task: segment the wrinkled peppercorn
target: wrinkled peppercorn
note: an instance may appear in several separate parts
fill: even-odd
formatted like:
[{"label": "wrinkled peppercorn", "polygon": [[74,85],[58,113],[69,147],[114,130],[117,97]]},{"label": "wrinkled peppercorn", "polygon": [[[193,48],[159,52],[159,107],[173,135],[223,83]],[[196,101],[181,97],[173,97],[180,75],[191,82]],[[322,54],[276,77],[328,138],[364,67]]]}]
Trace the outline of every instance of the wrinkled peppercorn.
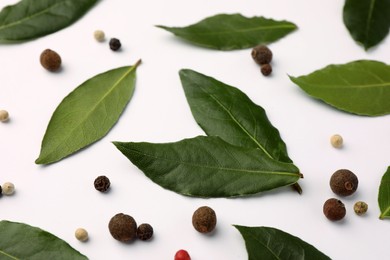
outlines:
[{"label": "wrinkled peppercorn", "polygon": [[0,197],[2,194],[2,187],[0,185]]},{"label": "wrinkled peppercorn", "polygon": [[260,68],[261,72],[264,76],[269,76],[272,72],[272,66],[269,64],[262,64]]},{"label": "wrinkled peppercorn", "polygon": [[101,192],[105,192],[109,189],[110,185],[110,180],[105,176],[99,176],[95,179],[94,184],[95,189]]},{"label": "wrinkled peppercorn", "polygon": [[198,232],[203,233],[208,233],[213,231],[216,225],[217,220],[216,215],[214,210],[207,206],[202,206],[195,211],[192,218],[192,223],[194,227]]},{"label": "wrinkled peppercorn", "polygon": [[338,195],[341,196],[347,196],[351,195],[357,190],[358,186],[358,179],[356,175],[351,171],[346,169],[340,169],[333,173],[333,174],[330,179],[330,186],[333,192]]},{"label": "wrinkled peppercorn", "polygon": [[344,218],[346,214],[346,210],[345,206],[342,201],[339,200],[335,198],[330,198],[324,203],[323,208],[323,212],[326,217],[330,220],[332,221],[336,221],[340,220]]},{"label": "wrinkled peppercorn", "polygon": [[120,43],[119,39],[115,38],[111,38],[109,42],[109,45],[111,50],[116,51],[120,49],[121,47],[121,41]]},{"label": "wrinkled peppercorn", "polygon": [[267,46],[263,45],[258,45],[252,49],[251,55],[255,62],[260,65],[264,64],[268,64],[271,62],[273,55],[271,51]]},{"label": "wrinkled peppercorn", "polygon": [[137,237],[141,240],[145,241],[151,239],[153,235],[153,228],[150,224],[144,223],[145,224],[141,224],[137,229]]},{"label": "wrinkled peppercorn", "polygon": [[48,70],[52,72],[54,72],[58,70],[61,66],[62,61],[60,55],[56,52],[50,49],[47,49],[43,51],[40,56],[40,62],[43,67]]},{"label": "wrinkled peppercorn", "polygon": [[122,242],[128,242],[132,240],[136,237],[137,227],[136,220],[135,222],[134,218],[128,215],[121,213],[119,213],[114,216],[111,219],[108,226],[109,228],[110,233],[113,237],[115,239]]}]

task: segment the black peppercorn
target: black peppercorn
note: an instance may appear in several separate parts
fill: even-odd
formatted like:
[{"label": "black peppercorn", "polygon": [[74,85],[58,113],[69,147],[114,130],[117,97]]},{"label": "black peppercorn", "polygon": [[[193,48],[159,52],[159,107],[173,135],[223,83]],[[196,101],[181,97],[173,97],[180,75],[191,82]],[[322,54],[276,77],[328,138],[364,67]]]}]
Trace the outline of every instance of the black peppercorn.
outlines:
[{"label": "black peppercorn", "polygon": [[357,190],[358,186],[358,179],[356,175],[352,172],[350,170],[344,169],[340,169],[333,173],[333,174],[330,179],[330,186],[333,192],[338,195],[341,196],[347,196],[351,195]]},{"label": "black peppercorn", "polygon": [[262,64],[260,68],[261,72],[264,76],[269,76],[272,72],[272,66],[269,64]]},{"label": "black peppercorn", "polygon": [[201,233],[208,233],[214,230],[217,220],[216,215],[214,210],[207,206],[203,206],[199,208],[193,213],[192,222],[193,225],[196,230]]},{"label": "black peppercorn", "polygon": [[253,48],[251,53],[252,57],[256,63],[260,65],[264,64],[268,64],[271,62],[273,55],[271,51],[267,46],[263,45],[259,45]]},{"label": "black peppercorn", "polygon": [[136,220],[135,222],[134,218],[128,215],[121,213],[119,213],[114,216],[111,219],[108,226],[109,228],[110,234],[117,240],[123,242],[128,242],[132,240],[136,237],[137,227]]},{"label": "black peppercorn", "polygon": [[0,185],[0,197],[2,194],[2,187]]},{"label": "black peppercorn", "polygon": [[115,38],[111,38],[109,42],[109,45],[111,50],[116,51],[120,49],[121,47],[121,41],[120,43],[119,39]]},{"label": "black peppercorn", "polygon": [[62,62],[60,55],[56,52],[50,49],[47,49],[43,51],[40,56],[40,62],[43,67],[48,70],[52,72],[54,72],[58,70],[61,66],[61,62]]},{"label": "black peppercorn", "polygon": [[144,223],[145,224],[141,224],[137,229],[137,237],[141,240],[145,241],[151,239],[153,235],[153,228],[150,224]]},{"label": "black peppercorn", "polygon": [[94,184],[95,189],[101,192],[105,192],[109,189],[110,185],[110,180],[105,176],[99,176],[95,179]]},{"label": "black peppercorn", "polygon": [[339,200],[335,198],[330,198],[324,203],[323,208],[323,212],[326,217],[330,220],[332,221],[336,221],[340,220],[344,218],[346,214],[346,210],[345,206],[342,201]]}]

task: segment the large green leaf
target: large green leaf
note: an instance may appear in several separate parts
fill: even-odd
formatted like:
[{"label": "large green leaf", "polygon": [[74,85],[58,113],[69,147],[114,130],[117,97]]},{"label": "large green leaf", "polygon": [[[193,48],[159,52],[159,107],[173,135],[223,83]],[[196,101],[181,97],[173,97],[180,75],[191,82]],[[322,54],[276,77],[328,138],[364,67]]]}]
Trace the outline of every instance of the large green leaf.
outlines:
[{"label": "large green leaf", "polygon": [[378,202],[380,209],[381,213],[380,215],[380,219],[389,218],[390,218],[390,167],[388,167],[387,170],[383,176],[380,184],[378,198]]},{"label": "large green leaf", "polygon": [[0,221],[0,259],[7,260],[16,260],[20,259],[37,260],[49,259],[62,260],[85,260],[89,258],[72,248],[69,244],[57,237],[41,229],[21,223],[12,222],[3,220],[4,221]]},{"label": "large green leaf", "polygon": [[390,66],[381,62],[369,60],[360,60],[341,65],[330,65],[320,70],[314,72],[306,76],[294,77],[289,76],[291,80],[300,87],[308,94],[325,102],[341,110],[361,115],[374,116],[382,115],[390,113]]},{"label": "large green leaf", "polygon": [[367,49],[376,45],[384,39],[389,32],[390,22],[390,0],[346,0],[343,11],[343,15],[344,23],[354,40],[362,44]]},{"label": "large green leaf", "polygon": [[202,20],[195,24],[185,27],[169,27],[161,25],[156,26],[166,30],[192,43],[208,48],[226,50],[243,49],[253,47],[259,44],[264,44],[273,42],[285,36],[291,32],[297,29],[296,25],[287,21],[276,21],[271,19],[267,19],[263,17],[255,17],[249,18],[245,17],[240,14],[219,14]]},{"label": "large green leaf", "polygon": [[288,156],[286,146],[281,138],[278,130],[269,121],[263,108],[257,105],[250,100],[248,96],[236,88],[225,84],[212,78],[191,70],[186,69],[180,71],[180,76],[183,87],[194,118],[207,135],[217,136],[234,145],[251,148],[259,148],[269,157],[282,162],[292,162]]},{"label": "large green leaf", "polygon": [[50,34],[66,27],[73,23],[88,11],[98,0],[22,0],[16,4],[3,8],[0,14],[0,42],[19,41],[23,41],[32,39]]},{"label": "large green leaf", "polygon": [[53,114],[48,126],[42,142],[41,151],[39,157],[36,161],[37,164],[47,164],[55,162],[71,154],[100,139],[106,135],[119,118],[122,112],[132,96],[135,88],[136,68],[139,62],[136,65],[117,68],[98,75],[84,82],[66,97],[62,101]]},{"label": "large green leaf", "polygon": [[231,145],[218,137],[209,137],[199,136],[191,139],[186,139],[175,143],[157,144],[150,143],[114,142],[117,148],[134,164],[140,169],[154,182],[165,188],[185,195],[203,197],[227,197],[249,195],[287,185],[296,183],[301,176],[298,169],[293,164],[280,162],[272,159],[260,149],[246,148]]},{"label": "large green leaf", "polygon": [[277,229],[269,227],[250,227],[235,225],[243,237],[245,242],[249,260],[254,260],[265,259],[269,260],[273,259],[278,260],[282,259],[285,260],[310,260],[314,259],[319,260],[330,260],[330,258],[311,245],[297,237]]}]

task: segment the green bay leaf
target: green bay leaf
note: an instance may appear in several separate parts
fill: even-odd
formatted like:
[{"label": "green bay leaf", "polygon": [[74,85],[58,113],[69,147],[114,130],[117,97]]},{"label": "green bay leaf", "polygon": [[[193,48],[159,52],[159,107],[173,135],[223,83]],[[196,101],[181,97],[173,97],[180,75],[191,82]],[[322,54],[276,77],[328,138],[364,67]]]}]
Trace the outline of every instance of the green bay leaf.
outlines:
[{"label": "green bay leaf", "polygon": [[253,102],[245,93],[234,87],[225,84],[213,78],[188,69],[180,70],[180,76],[187,100],[190,106],[194,118],[207,135],[220,137],[231,144],[244,147],[261,149],[269,157],[276,160],[289,163],[292,162],[287,153],[287,149],[285,144],[281,138],[279,132],[271,123],[267,117],[265,110],[261,107]]},{"label": "green bay leaf", "polygon": [[184,195],[202,197],[228,197],[249,195],[296,183],[301,176],[297,167],[290,163],[285,163],[272,159],[259,149],[234,146],[217,137],[199,136],[191,139],[187,139],[174,143],[157,144],[153,143],[114,142],[115,146],[152,181],[165,188]]},{"label": "green bay leaf", "polygon": [[378,198],[378,202],[381,213],[379,218],[382,219],[386,218],[390,218],[390,167],[388,167],[386,172],[385,173],[382,177],[381,182],[379,188]]},{"label": "green bay leaf", "polygon": [[241,15],[242,14],[218,14],[204,19],[195,24],[184,27],[171,27],[159,25],[157,27],[164,29],[183,39],[197,45],[212,49],[229,50],[250,48],[260,44],[267,44],[276,41],[297,29],[296,25],[287,21],[278,21],[261,17],[253,17],[249,18]]},{"label": "green bay leaf", "polygon": [[3,220],[4,221],[0,221],[0,259],[9,260],[25,259],[34,260],[50,259],[63,260],[84,260],[89,259],[74,249],[67,243],[54,235],[39,228],[25,224]]},{"label": "green bay leaf", "polygon": [[362,44],[367,49],[376,45],[382,41],[388,35],[390,24],[390,0],[346,0],[343,10],[343,17],[344,23],[354,40]]},{"label": "green bay leaf", "polygon": [[127,66],[111,70],[97,75],[84,82],[66,97],[61,102],[52,115],[42,142],[40,155],[36,162],[38,164],[47,164],[55,162],[79,150],[104,137],[117,121],[133,94],[135,87],[136,69],[140,61],[135,66]]},{"label": "green bay leaf", "polygon": [[309,260],[313,259],[320,260],[330,260],[330,258],[308,243],[297,237],[275,228],[267,227],[251,227],[236,225],[234,225],[241,234],[245,241],[247,251],[249,260],[267,259],[271,260],[272,259],[278,260],[282,259],[297,260]]},{"label": "green bay leaf", "polygon": [[295,77],[290,76],[290,79],[308,94],[313,97],[321,100],[338,109],[348,112],[360,115],[373,116],[385,115],[390,113],[390,66],[382,62],[370,60],[358,60],[346,64],[336,65],[330,65],[322,69],[316,71],[305,76]]}]

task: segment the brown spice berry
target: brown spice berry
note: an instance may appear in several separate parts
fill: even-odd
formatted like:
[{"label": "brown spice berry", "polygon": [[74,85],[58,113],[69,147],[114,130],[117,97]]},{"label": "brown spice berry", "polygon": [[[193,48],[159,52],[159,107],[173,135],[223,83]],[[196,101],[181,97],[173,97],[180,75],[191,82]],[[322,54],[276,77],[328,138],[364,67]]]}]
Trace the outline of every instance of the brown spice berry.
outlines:
[{"label": "brown spice berry", "polygon": [[261,65],[260,69],[262,74],[265,76],[269,76],[272,72],[272,66],[269,64],[264,64],[262,65]]},{"label": "brown spice berry", "polygon": [[347,196],[351,195],[357,190],[358,186],[358,179],[356,175],[351,171],[346,169],[340,169],[333,173],[333,174],[330,179],[330,186],[333,192],[338,195],[341,196]]},{"label": "brown spice berry", "polygon": [[264,64],[268,64],[271,62],[273,55],[271,51],[267,46],[263,45],[259,45],[253,48],[251,53],[252,57],[256,63],[260,65]]},{"label": "brown spice berry", "polygon": [[105,176],[99,176],[95,179],[94,184],[95,189],[101,192],[105,192],[109,189],[110,185],[110,180]]},{"label": "brown spice berry", "polygon": [[145,241],[151,239],[153,235],[153,228],[150,224],[144,223],[137,228],[137,237],[141,240]]},{"label": "brown spice berry", "polygon": [[323,208],[323,212],[326,217],[330,220],[333,221],[337,221],[342,219],[345,217],[346,213],[345,204],[344,206],[343,202],[335,198],[330,198],[324,203]]},{"label": "brown spice berry", "polygon": [[203,206],[199,208],[193,213],[192,222],[193,225],[196,230],[201,233],[208,233],[214,230],[217,220],[216,215],[214,210],[207,206]]},{"label": "brown spice berry", "polygon": [[40,62],[43,67],[48,70],[52,72],[54,72],[58,70],[61,66],[61,59],[60,55],[56,52],[50,49],[47,49],[43,51],[40,56]]},{"label": "brown spice berry", "polygon": [[108,226],[111,234],[115,239],[120,241],[123,242],[127,242],[132,240],[136,237],[137,227],[136,220],[135,222],[134,218],[128,215],[121,213],[119,213],[114,216],[111,219]]},{"label": "brown spice berry", "polygon": [[366,213],[368,209],[368,207],[367,203],[366,203],[362,201],[359,201],[354,204],[354,210],[357,215],[362,215]]}]

